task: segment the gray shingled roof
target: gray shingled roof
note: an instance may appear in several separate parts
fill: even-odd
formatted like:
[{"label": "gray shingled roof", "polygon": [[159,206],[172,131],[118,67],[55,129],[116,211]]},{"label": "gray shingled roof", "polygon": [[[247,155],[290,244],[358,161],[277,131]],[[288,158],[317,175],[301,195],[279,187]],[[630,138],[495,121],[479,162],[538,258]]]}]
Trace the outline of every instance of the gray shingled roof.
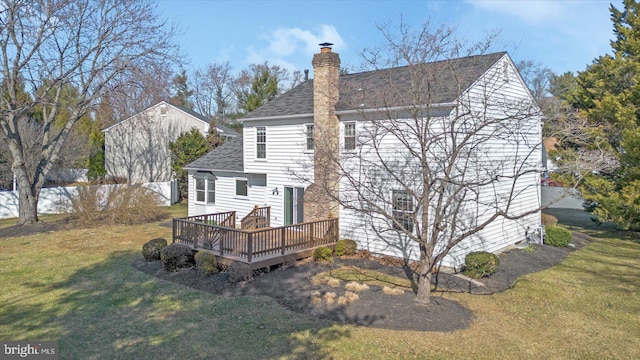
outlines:
[{"label": "gray shingled roof", "polygon": [[[204,122],[210,123],[210,119],[203,115],[191,109],[181,106],[173,104],[167,102],[169,105],[189,114],[194,117],[199,119]],[[222,131],[224,135],[235,137],[241,135],[232,129],[220,124],[216,122],[215,126]]]},{"label": "gray shingled roof", "polygon": [[204,170],[223,171],[242,172],[244,171],[243,162],[243,145],[242,136],[237,136],[239,137],[233,138],[184,167],[187,170]]},{"label": "gray shingled roof", "polygon": [[[465,90],[503,56],[507,52],[499,52],[486,55],[473,56],[424,64],[417,66],[408,66],[350,74],[340,76],[340,101],[337,107],[337,111],[355,110],[362,107],[373,108],[380,106],[399,106],[416,104],[417,97],[426,104],[436,104],[452,102]],[[243,120],[284,116],[313,114],[313,79],[301,84],[245,116]],[[417,80],[423,81],[419,93],[416,93],[417,86],[411,84]]]}]

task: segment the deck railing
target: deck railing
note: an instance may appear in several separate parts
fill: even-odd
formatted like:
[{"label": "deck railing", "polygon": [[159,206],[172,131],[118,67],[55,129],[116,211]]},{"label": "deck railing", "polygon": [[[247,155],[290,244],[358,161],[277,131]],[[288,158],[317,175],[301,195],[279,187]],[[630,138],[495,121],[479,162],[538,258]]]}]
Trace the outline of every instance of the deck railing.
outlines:
[{"label": "deck railing", "polygon": [[255,208],[242,219],[241,220],[241,229],[255,229],[266,228],[270,227],[270,207],[258,207],[256,204]]},{"label": "deck railing", "polygon": [[225,212],[210,214],[198,215],[185,218],[183,219],[190,221],[203,223],[211,225],[214,225],[226,227],[235,227],[236,213],[234,210],[229,212]]},{"label": "deck railing", "polygon": [[293,252],[336,243],[339,236],[337,219],[331,219],[273,228],[253,230],[238,229],[211,224],[205,221],[195,221],[188,219],[173,219],[173,242],[184,243],[196,249],[200,248],[207,249],[222,257],[231,257],[248,263],[269,257],[283,255]]}]

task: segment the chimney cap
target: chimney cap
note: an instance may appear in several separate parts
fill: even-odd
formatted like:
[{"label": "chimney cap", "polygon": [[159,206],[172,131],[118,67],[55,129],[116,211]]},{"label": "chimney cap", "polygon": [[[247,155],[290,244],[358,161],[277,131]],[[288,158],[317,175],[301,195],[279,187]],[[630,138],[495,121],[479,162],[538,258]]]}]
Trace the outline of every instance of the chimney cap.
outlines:
[{"label": "chimney cap", "polygon": [[329,47],[335,44],[332,43],[325,42],[323,43],[318,44],[322,47]]}]

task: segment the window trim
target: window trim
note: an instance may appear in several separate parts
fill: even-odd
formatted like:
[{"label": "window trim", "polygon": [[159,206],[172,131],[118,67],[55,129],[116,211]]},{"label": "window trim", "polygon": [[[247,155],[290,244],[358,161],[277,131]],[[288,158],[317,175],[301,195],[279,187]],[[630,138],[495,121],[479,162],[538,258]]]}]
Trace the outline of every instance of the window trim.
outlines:
[{"label": "window trim", "polygon": [[[256,159],[263,160],[267,158],[267,134],[266,127],[262,126],[264,127],[256,127]],[[261,145],[265,148],[264,149],[262,155],[264,155],[260,157],[261,153],[260,149]],[[260,140],[261,135],[263,138],[261,142]],[[263,131],[263,133],[262,134],[259,132]]]},{"label": "window trim", "polygon": [[[357,131],[356,122],[352,121],[348,122],[345,122],[343,128],[343,149],[347,151],[351,151],[356,150],[357,146]],[[353,128],[353,134],[348,136],[347,133],[347,126],[351,126],[352,124]],[[353,144],[352,147],[347,147],[348,140],[350,141],[348,142]]]}]

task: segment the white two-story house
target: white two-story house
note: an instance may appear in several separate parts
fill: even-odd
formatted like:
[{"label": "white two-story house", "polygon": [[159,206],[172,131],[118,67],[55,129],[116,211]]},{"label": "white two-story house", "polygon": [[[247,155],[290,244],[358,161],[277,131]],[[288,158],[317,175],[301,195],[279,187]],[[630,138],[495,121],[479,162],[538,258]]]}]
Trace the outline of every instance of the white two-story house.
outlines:
[{"label": "white two-story house", "polygon": [[[477,229],[473,236],[456,246],[442,262],[445,266],[460,267],[467,252],[483,250],[494,252],[524,240],[540,226],[539,194],[541,118],[530,94],[507,53],[497,53],[360,73],[339,75],[339,56],[326,46],[314,58],[314,77],[244,117],[242,138],[233,139],[185,167],[189,172],[189,215],[236,211],[238,221],[256,206],[270,206],[272,226],[288,225],[329,217],[339,219],[340,237],[356,240],[360,248],[375,253],[411,259],[420,258],[416,246],[395,231],[420,233],[422,224],[439,221],[431,226],[449,226],[456,232]],[[449,207],[435,204],[443,200],[452,202]],[[460,220],[448,221],[461,213],[467,214]],[[464,146],[456,146],[458,141],[467,141]]]}]

